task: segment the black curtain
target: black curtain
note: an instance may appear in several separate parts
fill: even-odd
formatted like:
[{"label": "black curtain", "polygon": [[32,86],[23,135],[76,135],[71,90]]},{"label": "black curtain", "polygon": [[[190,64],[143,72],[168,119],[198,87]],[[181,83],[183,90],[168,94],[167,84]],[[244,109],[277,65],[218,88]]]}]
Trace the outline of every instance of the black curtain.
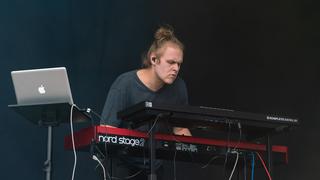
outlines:
[{"label": "black curtain", "polygon": [[[100,113],[110,86],[113,81],[120,73],[140,67],[141,53],[147,49],[151,42],[153,33],[160,24],[168,23],[174,26],[177,36],[184,42],[186,49],[181,74],[187,84],[191,104],[225,108],[267,114],[277,114],[301,118],[301,126],[292,132],[275,136],[272,142],[289,146],[289,164],[276,166],[274,170],[275,179],[319,179],[320,175],[317,169],[318,152],[320,147],[317,141],[320,126],[318,109],[320,105],[318,93],[320,89],[319,83],[319,33],[320,27],[318,21],[320,16],[314,4],[310,1],[255,1],[251,0],[239,1],[168,1],[92,0],[94,1],[74,0],[39,1],[3,0],[0,4],[0,93],[1,113],[0,140],[2,144],[0,150],[0,179],[44,179],[43,162],[46,157],[46,128],[36,126],[21,117],[8,108],[7,104],[15,104],[15,97],[10,76],[12,70],[63,66],[67,68],[74,100],[79,107],[89,107]],[[69,125],[64,124],[54,128],[53,168],[53,179],[70,179],[73,163],[73,153],[63,149],[63,137],[69,133]],[[178,179],[211,179],[224,177],[223,167],[215,166],[202,170],[197,164],[179,163],[177,169]],[[91,159],[90,154],[82,152],[78,154],[77,179],[99,179],[95,163]],[[263,169],[258,169],[256,175],[257,179],[267,179]],[[172,173],[172,167],[168,166],[166,173]],[[77,130],[88,124],[76,125]]]}]

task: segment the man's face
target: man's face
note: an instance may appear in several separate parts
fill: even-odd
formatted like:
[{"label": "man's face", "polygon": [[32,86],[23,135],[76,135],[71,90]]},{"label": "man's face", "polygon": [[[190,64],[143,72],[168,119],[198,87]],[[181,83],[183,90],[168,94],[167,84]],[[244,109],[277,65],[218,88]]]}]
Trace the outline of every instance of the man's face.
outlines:
[{"label": "man's face", "polygon": [[182,64],[183,60],[183,53],[181,49],[177,46],[173,44],[169,43],[162,48],[164,48],[161,56],[155,59],[154,68],[156,74],[161,81],[166,84],[172,84],[176,78],[179,72],[181,64]]}]

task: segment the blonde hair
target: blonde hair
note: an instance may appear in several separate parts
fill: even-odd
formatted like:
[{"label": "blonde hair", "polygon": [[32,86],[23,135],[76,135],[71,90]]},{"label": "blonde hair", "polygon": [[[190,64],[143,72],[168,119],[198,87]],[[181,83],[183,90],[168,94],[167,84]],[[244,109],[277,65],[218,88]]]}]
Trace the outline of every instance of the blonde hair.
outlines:
[{"label": "blonde hair", "polygon": [[147,68],[151,66],[151,61],[150,57],[151,53],[155,52],[158,55],[156,56],[161,56],[161,53],[163,52],[159,52],[160,49],[164,47],[166,43],[172,43],[178,46],[182,51],[184,50],[184,46],[181,41],[178,40],[174,34],[173,28],[171,26],[167,25],[166,26],[162,26],[158,28],[154,35],[154,40],[149,48],[148,52],[143,56],[143,61],[142,66],[143,68]]}]

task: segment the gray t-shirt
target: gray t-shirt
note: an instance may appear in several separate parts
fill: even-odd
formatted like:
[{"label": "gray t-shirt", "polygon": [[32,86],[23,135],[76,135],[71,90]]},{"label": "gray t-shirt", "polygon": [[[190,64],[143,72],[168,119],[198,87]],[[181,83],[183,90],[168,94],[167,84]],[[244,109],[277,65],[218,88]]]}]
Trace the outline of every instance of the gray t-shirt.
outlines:
[{"label": "gray t-shirt", "polygon": [[143,101],[151,101],[155,103],[158,103],[174,105],[188,105],[188,98],[186,86],[183,80],[179,77],[171,84],[165,84],[162,88],[155,92],[146,87],[138,77],[137,74],[137,70],[127,72],[119,76],[112,85],[110,89],[103,109],[102,116],[101,124],[110,125],[117,127],[124,128],[129,128],[128,123],[117,118],[117,112]]},{"label": "gray t-shirt", "polygon": [[[117,112],[118,112],[143,101],[151,101],[155,103],[160,103],[174,105],[188,105],[188,98],[186,86],[183,80],[178,77],[173,83],[169,85],[165,85],[160,89],[158,91],[154,92],[145,86],[137,76],[137,70],[127,72],[119,76],[112,85],[110,89],[103,109],[102,116],[101,124],[109,125],[121,128],[129,128],[129,123],[128,123],[117,118]],[[126,157],[119,155],[119,158],[123,161],[128,165],[134,166],[140,168],[148,168],[149,161],[144,162],[142,158]],[[168,133],[172,132],[172,128],[159,121],[154,128],[157,132]],[[143,131],[148,131],[149,129],[148,125],[145,125],[138,128],[138,130]],[[155,163],[156,168],[160,167],[163,161],[156,160]]]}]

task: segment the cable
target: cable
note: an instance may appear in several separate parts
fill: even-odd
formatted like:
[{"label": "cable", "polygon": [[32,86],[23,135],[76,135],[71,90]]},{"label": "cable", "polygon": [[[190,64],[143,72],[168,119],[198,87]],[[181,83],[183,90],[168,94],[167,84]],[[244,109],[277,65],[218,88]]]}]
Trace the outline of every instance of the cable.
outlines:
[{"label": "cable", "polygon": [[[70,110],[70,128],[72,141],[72,145],[74,156],[74,163],[73,167],[72,176],[71,180],[74,180],[74,178],[77,162],[77,155],[75,145],[74,135],[73,124],[73,111],[74,107],[79,108],[77,109],[81,109],[75,105],[77,104],[72,104]],[[91,112],[95,115],[96,115],[100,118],[101,118],[100,115],[99,115],[93,111],[89,108],[86,108],[85,111],[90,114],[90,117],[92,121],[92,126],[93,124],[93,120],[90,113]],[[105,170],[102,164],[94,154],[93,160],[98,160],[98,161],[103,168],[104,170],[104,176],[105,174]]]},{"label": "cable", "polygon": [[228,155],[230,151],[230,141],[231,129],[231,125],[230,120],[229,122],[227,118],[226,121],[227,123],[228,121],[228,127],[227,142],[227,150],[225,155],[224,168],[224,173],[226,176],[226,167],[228,159]]},{"label": "cable", "polygon": [[206,168],[210,165],[212,161],[219,158],[219,156],[214,156],[206,163],[208,164],[206,164],[201,167],[202,169]]},{"label": "cable", "polygon": [[[104,146],[105,150],[105,154],[102,153],[100,149],[96,146],[94,146],[94,147],[103,158],[103,160],[105,163],[108,159],[108,154],[107,156],[108,152],[107,144],[105,141]],[[86,108],[85,111],[90,114],[91,118],[91,113],[96,116],[99,120],[100,122],[102,119],[102,117],[96,112],[90,108]],[[105,167],[103,166],[101,165],[103,165],[99,159],[100,164],[99,162],[99,164],[103,167],[104,172],[104,176],[106,176],[107,175],[110,180],[112,179],[116,179],[118,178],[112,177],[111,177],[109,172],[105,170]],[[94,126],[93,118],[92,120],[92,125],[94,128],[94,138],[97,133],[96,134],[96,129]],[[105,133],[106,137],[108,135],[106,131]],[[96,155],[92,155],[94,156],[98,159]],[[108,168],[108,166],[106,167],[107,168]]]},{"label": "cable", "polygon": [[[238,150],[236,150],[241,141],[242,135],[242,131],[240,122],[238,122],[237,125],[238,125],[239,133],[239,139],[237,143],[232,150],[233,152],[231,153],[237,153],[237,157],[235,165],[231,175],[230,178],[232,178],[236,165],[238,162],[239,156],[239,152],[236,151]],[[231,123],[230,121],[226,121],[228,122],[228,127],[227,144],[227,151],[225,156],[224,169],[226,173],[226,166],[228,159],[228,155],[230,152],[230,144],[231,128]]]},{"label": "cable", "polygon": [[74,163],[73,167],[72,176],[71,180],[74,180],[74,176],[77,163],[77,157],[75,145],[74,136],[73,131],[74,133],[73,126],[73,121],[72,123],[73,117],[73,110],[76,105],[74,104],[72,104],[70,110],[70,125],[71,135],[72,141],[72,145],[74,156]]},{"label": "cable", "polygon": [[261,156],[257,151],[256,153],[260,160],[262,164],[269,179],[270,180],[272,180],[271,176],[266,166],[264,161]]},{"label": "cable", "polygon": [[242,132],[241,123],[239,122],[236,124],[238,125],[239,133],[239,137],[238,141],[236,145],[233,149],[234,150],[236,150],[239,145],[241,141],[242,136]]},{"label": "cable", "polygon": [[175,148],[174,159],[173,163],[174,169],[174,180],[176,180],[176,176],[177,178],[176,173],[177,173],[176,170],[176,159],[177,151]]},{"label": "cable", "polygon": [[166,126],[168,131],[171,132],[171,136],[172,136],[174,142],[175,142],[174,146],[175,144],[174,151],[173,163],[173,167],[174,173],[173,171],[174,176],[174,180],[176,180],[176,176],[177,178],[176,173],[177,175],[176,168],[176,164],[177,148],[177,143],[183,143],[177,139],[175,134],[174,134],[173,130],[169,128],[169,127],[173,128],[169,125],[168,119],[166,119]]},{"label": "cable", "polygon": [[234,153],[236,153],[237,154],[236,159],[236,161],[233,167],[232,171],[230,175],[229,180],[231,180],[233,175],[238,162],[239,156],[239,152],[235,151],[231,152]]},{"label": "cable", "polygon": [[[160,117],[163,117],[163,114],[161,113],[157,115],[152,125],[148,131],[147,134],[150,138],[150,136],[149,136],[156,124],[159,118],[160,120]],[[146,160],[145,151],[145,147],[143,150],[143,164],[146,165]],[[133,177],[139,174],[141,172],[139,172],[135,175],[131,177]],[[149,159],[149,163],[152,163],[150,161]]]},{"label": "cable", "polygon": [[159,119],[164,116],[163,115],[162,113],[161,113],[157,115],[151,127],[147,133],[147,135],[149,135],[155,126],[158,120]]},{"label": "cable", "polygon": [[[97,157],[98,156],[93,155],[94,160],[98,161],[100,165],[103,169],[104,173],[104,177],[105,179],[107,175],[110,180],[114,179],[121,180],[126,179],[130,179],[140,174],[143,170],[140,170],[133,174],[122,178],[110,176],[110,172],[107,170],[105,170],[105,168],[102,163]],[[105,151],[105,155],[102,153],[98,147],[95,147],[104,158],[103,162],[108,160],[108,149],[107,147],[108,145],[106,141],[104,144]],[[101,122],[102,118],[97,112],[96,112],[90,108],[86,108],[86,112],[88,113],[92,113],[93,114],[97,117],[98,117]],[[159,114],[157,118],[152,127],[153,128],[155,126],[156,122],[159,118],[163,116],[162,114]],[[105,133],[106,137],[108,134],[106,131]],[[145,163],[145,156],[144,158],[144,165]],[[96,130],[95,133],[96,135]]]},{"label": "cable", "polygon": [[102,168],[103,170],[104,180],[106,180],[106,172],[105,168],[101,162],[97,157],[98,156],[94,155],[92,157],[93,160],[97,161]]},{"label": "cable", "polygon": [[[123,178],[124,179],[130,179],[140,174],[143,170],[142,169],[138,171],[134,174]],[[114,178],[117,179],[122,179],[120,178]]]},{"label": "cable", "polygon": [[245,167],[243,169],[244,173],[243,171],[244,175],[244,180],[247,180],[247,161],[246,163],[247,159],[246,161],[246,155],[244,155],[244,162],[243,166]]},{"label": "cable", "polygon": [[90,108],[86,108],[86,112],[88,113],[92,113],[100,119],[98,120],[102,120],[102,117],[100,115]]},{"label": "cable", "polygon": [[100,165],[102,167],[104,176],[104,179],[106,179],[106,172],[107,172],[108,178],[111,180],[111,178],[108,172],[105,169],[105,168],[102,163],[99,159],[95,154],[95,150],[97,150],[99,154],[100,155],[105,159],[108,157],[106,156],[105,156],[95,144],[96,130],[95,123],[92,114],[99,118],[99,122],[102,119],[100,115],[90,108],[86,108],[82,109],[78,107],[77,107],[80,111],[85,112],[87,113],[90,118],[91,122],[91,126],[93,127],[93,137],[91,144],[91,150],[90,150],[92,155],[92,159],[97,161],[99,163],[95,168],[95,169]]},{"label": "cable", "polygon": [[255,162],[255,156],[253,152],[251,153],[252,157],[251,168],[252,172],[251,170],[251,180],[254,180],[254,176]]},{"label": "cable", "polygon": [[[117,177],[112,177],[108,176],[108,177],[110,180],[114,179],[119,180],[130,179],[140,174],[143,170],[144,169],[142,169],[138,171],[132,175],[131,175],[124,177],[121,178]],[[108,172],[107,170],[106,172]]]}]

